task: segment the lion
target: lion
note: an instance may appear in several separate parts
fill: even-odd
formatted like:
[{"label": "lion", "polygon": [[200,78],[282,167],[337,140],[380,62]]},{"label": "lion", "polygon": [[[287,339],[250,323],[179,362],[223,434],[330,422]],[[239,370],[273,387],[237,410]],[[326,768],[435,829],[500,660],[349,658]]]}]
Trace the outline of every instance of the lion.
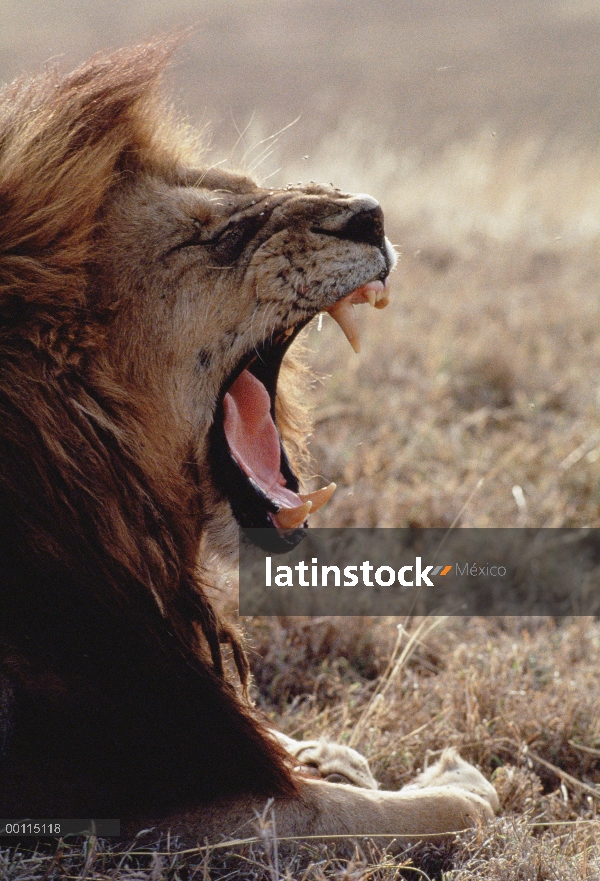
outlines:
[{"label": "lion", "polygon": [[[422,836],[460,830],[493,816],[498,801],[484,777],[452,752],[404,791],[380,792],[364,759],[353,751],[317,742],[297,745],[271,733],[247,699],[248,665],[239,633],[211,602],[207,560],[234,555],[239,528],[268,527],[274,546],[296,541],[311,512],[325,503],[333,487],[302,494],[298,476],[304,441],[295,365],[288,349],[302,329],[322,310],[331,313],[356,349],[360,339],[354,304],[386,305],[394,253],[384,234],[382,209],[370,195],[353,196],[319,184],[266,190],[245,175],[203,165],[190,134],[173,120],[160,98],[160,79],[178,40],[166,39],[96,57],[66,76],[53,71],[9,85],[1,96],[0,115],[0,814],[5,817],[119,817],[130,836],[151,823],[195,842],[238,833],[271,799],[281,836],[338,835]],[[229,644],[242,688],[235,686],[223,660],[222,645]]]}]

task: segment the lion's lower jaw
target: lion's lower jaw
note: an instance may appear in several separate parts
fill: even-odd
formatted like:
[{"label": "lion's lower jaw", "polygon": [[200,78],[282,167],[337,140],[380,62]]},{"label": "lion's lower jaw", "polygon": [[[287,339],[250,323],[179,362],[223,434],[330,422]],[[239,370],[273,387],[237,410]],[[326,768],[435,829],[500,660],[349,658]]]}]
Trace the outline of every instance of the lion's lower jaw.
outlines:
[{"label": "lion's lower jaw", "polygon": [[[272,801],[252,796],[220,801],[202,809],[173,817],[161,822],[153,829],[168,830],[185,842],[196,842],[199,838],[217,841],[224,837],[249,838],[256,834],[259,820],[271,824],[271,831],[280,841],[318,837],[340,836],[341,842],[346,836],[377,838],[380,845],[397,849],[418,839],[440,837],[472,827],[492,819],[495,813],[487,800],[456,787],[433,787],[411,792],[384,792],[360,789],[352,786],[307,779],[300,782],[299,797],[278,799]],[[126,830],[133,835],[139,827]]]}]

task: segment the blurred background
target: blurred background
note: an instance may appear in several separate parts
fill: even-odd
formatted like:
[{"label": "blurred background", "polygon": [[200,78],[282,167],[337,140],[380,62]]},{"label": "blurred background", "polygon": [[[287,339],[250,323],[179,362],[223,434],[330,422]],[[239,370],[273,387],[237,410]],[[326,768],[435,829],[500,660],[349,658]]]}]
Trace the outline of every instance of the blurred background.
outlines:
[{"label": "blurred background", "polygon": [[231,148],[238,127],[244,127],[253,115],[269,135],[301,116],[286,146],[286,155],[300,159],[330,133],[360,120],[374,145],[386,146],[400,154],[408,148],[429,154],[453,142],[493,133],[501,140],[537,136],[566,139],[572,144],[595,146],[600,118],[598,95],[600,4],[595,0],[506,0],[501,4],[479,0],[379,0],[368,3],[331,0],[175,0],[168,2],[65,0],[22,0],[1,5],[0,78],[11,79],[23,71],[39,69],[52,58],[68,66],[103,48],[137,40],[171,29],[196,24],[198,29],[181,55],[175,75],[176,94],[193,119],[211,118],[222,143]]}]

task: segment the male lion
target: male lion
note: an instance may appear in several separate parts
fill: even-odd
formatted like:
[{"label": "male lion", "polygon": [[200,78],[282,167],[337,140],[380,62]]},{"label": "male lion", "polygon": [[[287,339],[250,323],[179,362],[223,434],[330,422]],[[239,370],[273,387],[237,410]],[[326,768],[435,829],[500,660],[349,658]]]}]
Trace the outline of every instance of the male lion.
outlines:
[{"label": "male lion", "polygon": [[[241,175],[199,166],[155,95],[173,45],[163,41],[95,58],[66,77],[51,73],[17,82],[3,92],[0,115],[0,815],[7,817],[120,817],[129,833],[151,820],[196,840],[236,831],[273,797],[280,835],[359,834],[419,835],[461,829],[493,814],[495,792],[477,771],[452,754],[405,792],[378,792],[365,768],[345,776],[366,789],[310,778],[262,723],[224,674],[220,645],[229,642],[243,685],[248,666],[239,638],[210,603],[198,553],[230,550],[239,526],[271,528],[275,542],[284,541],[331,492],[331,487],[303,496],[283,443],[293,451],[300,443],[297,413],[286,399],[284,354],[299,330],[321,310],[330,310],[356,345],[354,302],[384,305],[393,252],[383,234],[382,211],[373,199],[314,185],[268,191]],[[319,772],[328,774],[327,747],[306,745]]]}]

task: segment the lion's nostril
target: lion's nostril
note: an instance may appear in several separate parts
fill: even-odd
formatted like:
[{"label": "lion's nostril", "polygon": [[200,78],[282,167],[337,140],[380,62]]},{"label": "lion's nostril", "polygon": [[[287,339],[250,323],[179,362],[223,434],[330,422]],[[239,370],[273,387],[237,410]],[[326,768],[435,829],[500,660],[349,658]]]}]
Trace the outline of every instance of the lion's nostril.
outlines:
[{"label": "lion's nostril", "polygon": [[384,242],[384,232],[383,211],[378,205],[377,207],[361,211],[351,217],[348,221],[337,233],[339,237],[355,242],[369,244],[382,249]]}]

